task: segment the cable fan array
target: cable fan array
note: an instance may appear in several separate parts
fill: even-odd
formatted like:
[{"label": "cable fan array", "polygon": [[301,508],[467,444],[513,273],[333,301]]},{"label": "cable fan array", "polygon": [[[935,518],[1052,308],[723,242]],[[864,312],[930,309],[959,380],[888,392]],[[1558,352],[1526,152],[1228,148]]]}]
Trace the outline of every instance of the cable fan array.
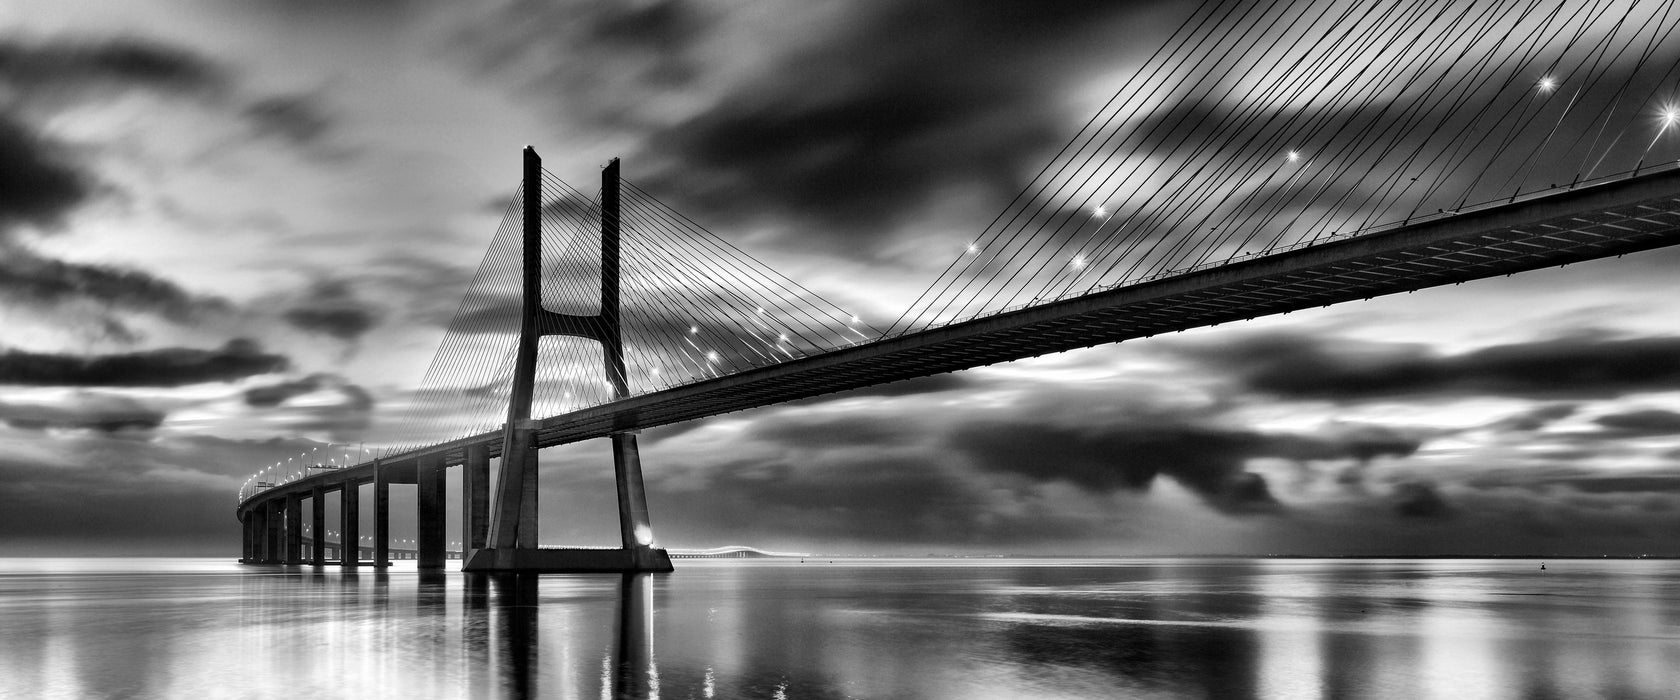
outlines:
[{"label": "cable fan array", "polygon": [[[629,182],[622,182],[620,212],[620,323],[629,389],[635,395],[795,359],[879,337],[878,330],[756,260]],[[524,186],[510,200],[496,235],[456,313],[386,455],[495,429],[504,421],[521,318],[522,221]],[[542,186],[543,300],[548,311],[593,317],[600,309],[600,202],[545,171]],[[566,336],[546,336],[540,343],[532,416],[552,416],[614,400],[598,341]]]},{"label": "cable fan array", "polygon": [[1670,163],[1680,114],[1675,82],[1680,63],[1676,2],[1383,0],[1357,3],[1202,3],[1015,198],[886,331],[891,336],[1151,279],[1463,209]]}]

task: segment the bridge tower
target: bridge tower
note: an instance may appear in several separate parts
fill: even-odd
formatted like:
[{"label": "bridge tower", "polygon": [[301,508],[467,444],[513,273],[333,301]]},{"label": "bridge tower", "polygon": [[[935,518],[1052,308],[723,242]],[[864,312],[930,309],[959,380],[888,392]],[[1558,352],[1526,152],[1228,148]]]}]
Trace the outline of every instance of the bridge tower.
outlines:
[{"label": "bridge tower", "polygon": [[499,484],[492,499],[487,546],[467,552],[463,571],[639,572],[673,570],[665,550],[654,547],[640,464],[636,430],[611,434],[622,549],[538,548],[538,467],[537,422],[530,418],[539,340],[543,335],[562,335],[596,340],[602,348],[604,374],[616,401],[629,395],[620,320],[620,166],[616,157],[602,171],[601,212],[601,289],[599,313],[592,315],[561,314],[547,310],[542,303],[541,227],[543,198],[541,159],[529,145],[524,150],[522,315],[507,422],[504,429]]}]

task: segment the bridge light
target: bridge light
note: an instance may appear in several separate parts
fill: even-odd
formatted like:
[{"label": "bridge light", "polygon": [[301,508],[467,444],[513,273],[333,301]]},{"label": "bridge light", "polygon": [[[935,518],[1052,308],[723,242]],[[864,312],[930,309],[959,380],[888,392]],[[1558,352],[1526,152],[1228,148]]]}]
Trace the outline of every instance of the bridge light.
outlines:
[{"label": "bridge light", "polygon": [[1076,269],[1083,269],[1086,265],[1085,255],[1081,254],[1076,254],[1070,263],[1071,266]]},{"label": "bridge light", "polygon": [[1662,114],[1663,128],[1665,129],[1680,120],[1680,107],[1672,106],[1664,107]]},{"label": "bridge light", "polygon": [[1105,207],[1101,205],[1097,205],[1094,209],[1094,216],[1099,217],[1103,217],[1107,215],[1107,211]]},{"label": "bridge light", "polygon": [[1291,163],[1295,163],[1299,161],[1301,157],[1300,153],[1298,151],[1290,150],[1286,156],[1287,160]]},{"label": "bridge light", "polygon": [[786,333],[781,333],[779,336],[779,342],[788,342],[788,337]]},{"label": "bridge light", "polygon": [[692,324],[689,332],[691,333],[689,334],[697,334],[698,330],[697,326],[692,326]]},{"label": "bridge light", "polygon": [[[976,254],[980,252],[980,248],[976,245],[978,244],[972,242],[967,245],[967,252],[972,254]],[[854,319],[855,322],[855,316]]]},{"label": "bridge light", "polygon": [[1558,83],[1550,76],[1544,76],[1537,82],[1537,88],[1543,93],[1549,93],[1556,89]]},{"label": "bridge light", "polygon": [[653,538],[651,530],[646,524],[638,524],[635,529],[634,534],[638,543],[644,546],[650,546],[653,542]]},{"label": "bridge light", "polygon": [[706,355],[707,360],[711,362],[717,362],[719,359],[719,354],[715,351],[709,351]]}]

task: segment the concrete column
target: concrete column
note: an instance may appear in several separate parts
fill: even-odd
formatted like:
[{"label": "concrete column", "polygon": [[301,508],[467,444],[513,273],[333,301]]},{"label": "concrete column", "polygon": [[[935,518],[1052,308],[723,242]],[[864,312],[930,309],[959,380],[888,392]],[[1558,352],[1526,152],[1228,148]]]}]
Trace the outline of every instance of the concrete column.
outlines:
[{"label": "concrete column", "polygon": [[419,569],[443,569],[446,559],[446,482],[447,470],[439,457],[422,458],[417,468],[417,528],[417,559]]},{"label": "concrete column", "polygon": [[315,566],[323,566],[325,562],[325,555],[327,547],[325,521],[325,490],[318,486],[313,489],[311,497],[312,503],[312,518],[311,527],[314,543],[311,553],[311,563]]},{"label": "concrete column", "polygon": [[263,504],[264,514],[264,563],[275,564],[282,562],[282,551],[284,536],[283,527],[284,499],[271,499]]},{"label": "concrete column", "polygon": [[359,562],[359,496],[357,483],[352,480],[344,483],[341,492],[341,522],[340,526],[342,543],[340,561],[343,566],[356,566]]},{"label": "concrete column", "polygon": [[373,558],[376,566],[390,566],[389,551],[390,530],[389,525],[389,484],[384,466],[377,458],[374,463],[375,483],[376,527]]},{"label": "concrete column", "polygon": [[302,496],[294,494],[285,497],[285,539],[284,564],[294,564],[302,562],[301,550],[302,542]]},{"label": "concrete column", "polygon": [[483,445],[471,445],[466,448],[462,485],[463,527],[462,542],[466,550],[479,549],[486,547],[489,518],[488,506],[489,488],[489,460],[487,447]]},{"label": "concrete column", "polygon": [[625,549],[648,548],[653,542],[653,535],[646,502],[636,435],[632,433],[616,433],[611,436],[613,452],[622,543]]},{"label": "concrete column", "polygon": [[239,514],[239,519],[241,524],[242,544],[240,563],[250,563],[253,558],[253,516],[249,511]]}]

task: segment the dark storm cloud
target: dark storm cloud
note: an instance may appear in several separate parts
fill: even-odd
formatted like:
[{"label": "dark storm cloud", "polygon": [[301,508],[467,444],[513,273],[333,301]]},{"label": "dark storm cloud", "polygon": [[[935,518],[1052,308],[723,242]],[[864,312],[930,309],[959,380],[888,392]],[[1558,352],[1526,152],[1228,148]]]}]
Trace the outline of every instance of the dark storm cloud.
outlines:
[{"label": "dark storm cloud", "polygon": [[201,554],[231,551],[227,534],[234,526],[230,498],[240,484],[256,467],[308,451],[321,443],[299,440],[234,441],[211,437],[132,439],[121,433],[92,432],[65,437],[54,444],[56,462],[33,461],[10,454],[0,456],[0,546],[13,546],[30,539],[54,539],[72,547],[89,547],[131,555],[153,548]]},{"label": "dark storm cloud", "polygon": [[323,111],[317,101],[307,96],[294,95],[272,97],[256,100],[244,108],[244,114],[258,134],[277,138],[299,145],[308,145],[320,142],[333,126],[333,121]]},{"label": "dark storm cloud", "polygon": [[919,459],[819,451],[785,462],[740,461],[717,465],[701,494],[666,490],[656,479],[650,494],[663,522],[683,522],[683,533],[671,536],[697,543],[709,541],[763,541],[767,538],[816,538],[830,543],[847,540],[874,543],[927,543],[931,545],[978,544],[990,545],[1089,536],[1090,523],[1053,508],[1033,505],[1004,512],[995,501],[996,496],[967,476],[941,469]]},{"label": "dark storm cloud", "polygon": [[53,428],[87,429],[105,432],[114,432],[122,430],[148,430],[158,427],[166,416],[165,412],[128,397],[90,392],[82,392],[63,403],[16,403],[0,402],[0,422],[15,428],[38,430]]},{"label": "dark storm cloud", "polygon": [[1502,469],[1478,474],[1464,481],[1465,485],[1482,490],[1505,489],[1518,489],[1537,492],[1547,492],[1559,487],[1583,493],[1635,495],[1653,493],[1680,494],[1680,475],[1665,469],[1606,472],[1566,465],[1552,468]]},{"label": "dark storm cloud", "polygon": [[1183,424],[1132,425],[1101,431],[1046,425],[975,425],[960,429],[951,437],[951,447],[968,455],[978,467],[989,471],[1014,473],[1040,480],[1063,480],[1095,492],[1147,489],[1161,474],[1178,481],[1219,509],[1236,513],[1277,506],[1269,491],[1246,478],[1243,466],[1246,457],[1264,453],[1267,440],[1260,434]]},{"label": "dark storm cloud", "polygon": [[274,407],[294,397],[317,391],[321,386],[322,374],[308,376],[298,380],[282,382],[254,387],[246,390],[243,395],[246,405],[254,407]]},{"label": "dark storm cloud", "polygon": [[1421,480],[1416,481],[1405,481],[1395,484],[1392,498],[1396,514],[1404,517],[1425,518],[1437,518],[1450,514],[1452,509],[1436,488],[1432,482]]},{"label": "dark storm cloud", "polygon": [[190,293],[173,282],[138,270],[106,265],[72,263],[42,257],[20,246],[0,246],[0,298],[37,305],[54,305],[84,300],[123,310],[154,313],[174,321],[190,321],[205,313],[228,311],[232,306],[224,299]]},{"label": "dark storm cloud", "polygon": [[28,42],[14,38],[0,39],[0,81],[30,91],[94,88],[130,87],[183,92],[213,91],[220,88],[225,78],[217,65],[190,51],[140,38],[125,37],[105,40],[73,39],[44,42]]},{"label": "dark storm cloud", "polygon": [[786,69],[737,87],[708,110],[653,136],[646,149],[653,159],[670,159],[672,168],[646,179],[650,189],[681,194],[681,208],[709,219],[735,220],[770,209],[794,219],[812,219],[855,236],[879,235],[901,217],[925,205],[934,194],[955,185],[978,186],[1002,204],[1022,186],[1018,173],[1040,163],[1066,135],[1065,118],[1055,110],[1064,81],[1102,62],[1121,48],[1101,31],[1137,8],[1102,2],[1040,4],[931,2],[859,3],[849,20],[781,61]]},{"label": "dark storm cloud", "polygon": [[1550,404],[1527,410],[1496,422],[1492,427],[1498,429],[1522,432],[1531,432],[1539,430],[1559,420],[1572,416],[1578,411],[1579,407],[1572,404]]},{"label": "dark storm cloud", "polygon": [[56,146],[9,114],[0,111],[0,173],[0,237],[4,237],[10,225],[21,223],[50,226],[60,223],[65,215],[89,196],[93,189],[93,179],[68,161]]},{"label": "dark storm cloud", "polygon": [[903,443],[915,433],[914,428],[898,422],[885,421],[869,416],[818,417],[814,419],[788,416],[779,420],[757,423],[750,430],[751,437],[792,446],[816,449],[863,445],[877,446]]},{"label": "dark storm cloud", "polygon": [[348,283],[340,280],[318,280],[307,290],[302,299],[294,303],[282,315],[287,322],[300,329],[323,334],[345,341],[356,341],[379,321],[376,310],[364,303],[356,296]]},{"label": "dark storm cloud", "polygon": [[1185,485],[1213,506],[1227,512],[1265,512],[1278,506],[1262,476],[1244,471],[1248,459],[1270,456],[1299,462],[1350,461],[1361,466],[1380,456],[1409,456],[1423,443],[1421,438],[1407,436],[1383,426],[1332,426],[1316,434],[1269,433],[1241,428],[1205,424],[1194,417],[1165,415],[1147,418],[1115,420],[1101,427],[1074,427],[1049,424],[967,425],[953,433],[949,448],[968,454],[981,469],[1025,475],[1034,479],[1067,481],[1092,491],[1145,490],[1161,475]]},{"label": "dark storm cloud", "polygon": [[254,341],[236,339],[215,350],[184,348],[167,348],[131,353],[87,356],[10,350],[0,354],[0,384],[39,386],[177,386],[207,382],[223,382],[285,369],[289,363],[283,356],[264,353]]},{"label": "dark storm cloud", "polygon": [[1419,344],[1385,343],[1295,335],[1267,334],[1186,349],[1188,355],[1212,369],[1230,373],[1249,389],[1285,398],[1354,401],[1393,397],[1491,395],[1530,398],[1600,398],[1680,387],[1680,337],[1608,338],[1571,337],[1495,346],[1457,355],[1440,355]]},{"label": "dark storm cloud", "polygon": [[[1020,171],[1032,171],[1068,136],[1069,115],[1060,112],[1068,86],[1111,66],[1134,47],[1115,40],[1117,26],[1140,15],[1139,5],[1090,1],[1033,4],[920,0],[912,2],[861,2],[786,13],[787,23],[770,17],[759,29],[777,35],[764,47],[780,47],[791,37],[800,43],[786,49],[757,47],[778,68],[724,85],[726,71],[707,64],[711,41],[723,41],[724,9],[691,2],[567,5],[518,2],[463,35],[488,73],[540,65],[536,79],[570,117],[645,137],[628,178],[674,197],[677,208],[708,222],[774,217],[811,223],[856,237],[885,235],[889,225],[958,187],[980,188],[1001,204],[1020,190]],[[690,89],[705,92],[709,106],[677,118],[658,107],[661,96]]]},{"label": "dark storm cloud", "polygon": [[1680,434],[1680,413],[1658,409],[1647,409],[1606,415],[1595,418],[1595,423],[1618,435],[1663,435]]}]

